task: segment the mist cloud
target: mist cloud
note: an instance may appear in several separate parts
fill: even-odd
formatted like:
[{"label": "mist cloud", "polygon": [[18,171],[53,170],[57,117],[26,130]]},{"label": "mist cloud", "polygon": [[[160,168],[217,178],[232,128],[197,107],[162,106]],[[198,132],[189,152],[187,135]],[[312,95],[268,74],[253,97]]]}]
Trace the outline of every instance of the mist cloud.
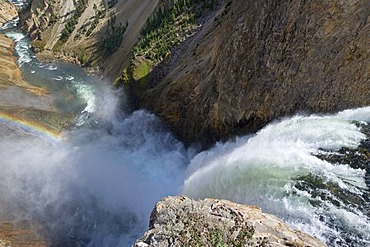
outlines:
[{"label": "mist cloud", "polygon": [[161,124],[155,116],[145,111],[138,111],[131,114],[118,112],[119,101],[117,93],[102,85],[95,93],[95,112],[88,115],[83,125],[63,134],[68,137],[64,142],[53,144],[45,140],[18,132],[2,125],[1,131],[6,133],[0,142],[1,171],[0,176],[0,215],[3,219],[8,218],[30,219],[42,225],[48,235],[56,245],[74,245],[78,243],[100,246],[109,244],[126,246],[145,230],[150,212],[157,200],[165,196],[178,193],[184,178],[184,172],[188,159],[185,149]]}]

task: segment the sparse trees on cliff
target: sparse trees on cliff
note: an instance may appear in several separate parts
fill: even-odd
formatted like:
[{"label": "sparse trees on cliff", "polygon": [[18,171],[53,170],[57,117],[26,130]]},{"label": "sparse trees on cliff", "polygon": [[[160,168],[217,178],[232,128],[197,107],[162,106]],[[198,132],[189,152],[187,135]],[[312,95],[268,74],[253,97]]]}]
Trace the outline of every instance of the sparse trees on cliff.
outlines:
[{"label": "sparse trees on cliff", "polygon": [[121,23],[117,24],[116,21],[116,16],[113,14],[108,22],[108,28],[105,36],[102,43],[101,47],[104,53],[107,55],[111,54],[117,50],[121,44],[123,39],[123,35],[126,30],[128,23],[127,21],[125,26]]},{"label": "sparse trees on cliff", "polygon": [[63,42],[66,42],[74,30],[79,18],[85,10],[86,8],[87,0],[77,0],[79,1],[74,1],[75,9],[72,13],[72,15],[67,21],[64,28],[61,33],[61,38],[59,39]]}]

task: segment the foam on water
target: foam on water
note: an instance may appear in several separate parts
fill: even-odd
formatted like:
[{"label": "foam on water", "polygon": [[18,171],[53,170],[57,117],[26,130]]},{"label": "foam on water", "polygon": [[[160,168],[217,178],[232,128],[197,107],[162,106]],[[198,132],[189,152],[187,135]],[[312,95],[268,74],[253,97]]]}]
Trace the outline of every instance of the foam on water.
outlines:
[{"label": "foam on water", "polygon": [[52,79],[58,81],[60,81],[64,78],[61,76],[55,76],[57,77],[53,77]]},{"label": "foam on water", "polygon": [[363,108],[352,109],[346,110],[339,112],[336,116],[343,119],[361,121],[367,123],[369,123],[370,121],[370,116],[369,111],[370,113],[370,107],[361,107]]},{"label": "foam on water", "polygon": [[32,61],[32,57],[30,53],[28,41],[26,37],[26,36],[21,33],[13,31],[12,32],[8,32],[7,31],[6,36],[12,39],[16,42],[15,49],[16,52],[18,56],[18,63],[20,67],[24,65],[26,63],[28,63]]},{"label": "foam on water", "polygon": [[1,30],[5,30],[16,27],[17,26],[19,21],[19,17],[17,17],[12,20],[4,24],[0,29]]},{"label": "foam on water", "polygon": [[370,107],[347,110],[331,116],[297,116],[270,124],[256,134],[239,138],[235,142],[219,143],[213,148],[198,154],[190,161],[191,154],[168,132],[154,115],[142,110],[132,113],[120,111],[122,92],[114,91],[103,82],[83,79],[76,74],[65,73],[55,64],[31,64],[36,61],[28,48],[28,41],[22,33],[8,31],[7,36],[16,41],[16,52],[19,57],[19,65],[30,64],[30,74],[35,75],[46,71],[51,83],[55,77],[55,87],[69,87],[85,105],[74,129],[65,132],[63,145],[51,145],[37,132],[19,131],[4,120],[0,126],[0,218],[9,217],[33,220],[43,225],[54,243],[61,246],[79,245],[102,246],[128,246],[146,229],[150,212],[156,201],[165,196],[184,193],[195,198],[216,197],[261,206],[263,210],[278,215],[297,228],[314,235],[332,246],[370,246],[370,217],[355,203],[343,199],[343,194],[333,192],[338,190],[355,196],[359,200],[369,202],[366,193],[369,189],[364,180],[365,170],[354,169],[345,164],[332,164],[317,157],[321,155],[336,153],[341,147],[356,148],[366,137],[352,121],[370,122]]},{"label": "foam on water", "polygon": [[8,0],[18,7],[21,8],[27,3],[27,0]]},{"label": "foam on water", "polygon": [[72,84],[76,89],[79,96],[81,98],[86,102],[86,106],[84,110],[81,112],[83,113],[85,112],[90,113],[94,112],[96,108],[96,101],[95,92],[94,86],[90,84],[90,85],[81,81],[80,81],[72,79],[71,78]]},{"label": "foam on water", "polygon": [[45,68],[48,70],[52,70],[50,71],[56,70],[59,68],[54,65],[50,65]]},{"label": "foam on water", "polygon": [[[194,157],[189,166],[183,189],[183,193],[196,198],[212,197],[229,199],[238,202],[261,206],[264,210],[276,214],[302,230],[310,229],[310,233],[326,241],[330,241],[336,234],[329,222],[334,219],[338,222],[337,227],[361,232],[359,235],[363,237],[359,242],[369,242],[370,238],[366,235],[370,230],[370,219],[354,206],[336,205],[332,201],[342,201],[328,191],[324,190],[320,192],[327,195],[327,200],[315,196],[315,192],[297,188],[296,183],[311,176],[318,181],[338,187],[342,190],[355,195],[361,196],[364,190],[368,190],[364,179],[365,171],[358,169],[354,169],[345,164],[332,164],[317,157],[318,154],[336,151],[343,147],[356,148],[366,137],[351,120],[367,121],[366,116],[370,116],[370,107],[341,112],[333,116],[297,116],[270,124],[260,131],[256,135],[240,138],[234,142],[219,144],[211,150],[203,152]],[[316,206],[312,205],[313,201],[317,201]]]},{"label": "foam on water", "polygon": [[6,33],[6,36],[12,39],[16,42],[18,42],[24,38],[25,38],[25,34],[24,36],[23,34],[18,32],[12,32],[14,31]]},{"label": "foam on water", "polygon": [[[146,230],[149,215],[156,201],[165,196],[178,194],[184,178],[185,165],[188,161],[188,155],[182,144],[169,134],[156,117],[145,111],[129,112],[121,111],[124,97],[122,92],[112,90],[107,83],[91,77],[71,66],[59,63],[42,64],[35,59],[28,47],[28,40],[21,33],[8,31],[7,35],[16,41],[16,53],[19,57],[18,63],[22,68],[22,73],[28,75],[27,79],[47,87],[57,101],[60,110],[74,113],[82,110],[75,127],[63,133],[64,138],[60,145],[58,140],[51,145],[42,133],[16,128],[7,120],[0,123],[0,170],[0,220],[30,220],[39,224],[45,229],[45,234],[55,246],[128,246]],[[77,109],[70,110],[73,103]]]}]

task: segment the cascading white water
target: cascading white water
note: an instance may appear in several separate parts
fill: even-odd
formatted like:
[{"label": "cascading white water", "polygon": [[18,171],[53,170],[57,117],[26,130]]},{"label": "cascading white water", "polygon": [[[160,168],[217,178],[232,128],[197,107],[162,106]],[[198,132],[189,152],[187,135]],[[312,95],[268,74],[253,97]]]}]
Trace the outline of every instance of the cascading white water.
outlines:
[{"label": "cascading white water", "polygon": [[[356,148],[366,137],[351,120],[368,121],[370,114],[370,107],[341,112],[335,115],[327,116],[297,116],[279,121],[267,126],[254,135],[240,138],[236,141],[218,145],[213,149],[201,153],[194,157],[189,166],[184,184],[183,193],[196,198],[212,197],[229,199],[238,202],[261,206],[266,211],[271,212],[283,218],[299,229],[314,235],[325,241],[329,241],[329,245],[343,244],[350,239],[357,246],[362,246],[370,244],[370,218],[353,205],[345,205],[339,197],[328,190],[326,191],[318,185],[312,191],[309,187],[303,189],[296,185],[302,180],[308,180],[311,176],[325,184],[334,186],[347,193],[361,196],[369,189],[364,181],[365,171],[360,169],[354,169],[345,164],[332,164],[317,157],[317,155],[335,152],[343,147]],[[315,194],[317,189],[326,195],[326,199]],[[346,236],[342,235],[347,230]]]},{"label": "cascading white water", "polygon": [[26,36],[21,33],[11,31],[13,32],[10,32],[6,33],[6,36],[13,39],[16,43],[16,47],[15,48],[19,57],[18,59],[18,63],[20,67],[24,65],[23,64],[31,62],[32,58],[30,54],[30,53],[28,45],[28,41],[26,37]]},{"label": "cascading white water", "polygon": [[[30,135],[10,126],[5,126],[1,129],[3,137],[0,142],[1,171],[0,180],[0,214],[2,218],[12,216],[11,218],[30,219],[42,223],[56,244],[72,245],[79,244],[85,245],[89,243],[94,246],[127,246],[145,230],[150,212],[156,202],[164,196],[177,194],[182,183],[185,165],[188,161],[186,150],[162,126],[156,116],[144,111],[138,111],[123,117],[116,116],[115,105],[118,101],[112,91],[105,87],[95,88],[96,110],[80,127],[64,133],[66,140],[52,145],[43,139]],[[9,135],[4,133],[14,133]]]},{"label": "cascading white water", "polygon": [[[14,31],[7,35],[17,41],[16,51],[19,56],[19,64],[27,78],[38,85],[47,87],[54,95],[54,102],[59,110],[79,114],[75,127],[64,132],[65,141],[52,142],[9,124],[0,122],[0,219],[29,219],[40,224],[55,245],[66,246],[74,245],[103,246],[129,246],[146,228],[150,211],[156,201],[165,196],[183,193],[195,198],[213,197],[229,199],[239,202],[256,205],[283,218],[292,225],[327,242],[331,246],[370,246],[370,225],[369,212],[363,204],[370,203],[368,186],[365,181],[366,170],[351,168],[348,164],[331,163],[318,156],[331,154],[344,155],[338,151],[343,147],[356,148],[366,137],[352,120],[370,123],[370,108],[351,109],[334,115],[320,116],[297,116],[272,123],[254,135],[244,137],[216,146],[193,157],[192,152],[188,150],[170,134],[153,114],[141,110],[131,113],[123,109],[125,104],[122,100],[122,92],[113,90],[105,83],[95,78],[89,77],[76,68],[63,64],[43,64],[38,62],[28,48],[27,38]],[[32,107],[37,107],[37,102],[21,100],[32,103]]]},{"label": "cascading white water", "polygon": [[[17,42],[15,49],[23,73],[31,83],[46,87],[52,94],[55,105],[60,112],[74,113],[78,115],[76,126],[64,131],[62,135],[64,139],[60,141],[52,141],[26,128],[4,121],[0,125],[0,220],[29,220],[39,225],[44,229],[44,233],[54,246],[128,246],[146,230],[150,212],[156,202],[164,196],[178,194],[183,181],[185,169],[189,159],[186,149],[164,127],[157,117],[152,114],[142,110],[134,112],[126,111],[123,92],[118,90],[113,90],[107,83],[96,78],[87,76],[81,69],[71,65],[60,63],[39,63],[28,48],[27,39],[21,34],[13,31],[6,34]],[[38,103],[22,95],[22,101],[18,101],[20,106],[38,108]],[[14,93],[8,100],[19,95]]]},{"label": "cascading white water", "polygon": [[4,24],[0,29],[1,30],[5,30],[16,27],[19,21],[19,17],[16,17],[16,18]]}]

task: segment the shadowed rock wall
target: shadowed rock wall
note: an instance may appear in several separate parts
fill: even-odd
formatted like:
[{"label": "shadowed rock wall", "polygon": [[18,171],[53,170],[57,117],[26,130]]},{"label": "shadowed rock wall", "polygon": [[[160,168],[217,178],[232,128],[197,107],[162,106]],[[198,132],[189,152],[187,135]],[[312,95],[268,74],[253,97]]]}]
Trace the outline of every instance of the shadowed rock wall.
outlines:
[{"label": "shadowed rock wall", "polygon": [[143,104],[165,119],[179,136],[188,143],[199,140],[206,144],[235,135],[256,131],[273,119],[301,112],[330,112],[359,106],[370,105],[370,64],[369,60],[370,46],[370,2],[361,0],[307,1],[265,0],[260,1],[244,0],[234,0],[227,2],[222,10],[213,18],[204,23],[204,30],[192,42],[175,69],[161,82],[140,96]]}]

